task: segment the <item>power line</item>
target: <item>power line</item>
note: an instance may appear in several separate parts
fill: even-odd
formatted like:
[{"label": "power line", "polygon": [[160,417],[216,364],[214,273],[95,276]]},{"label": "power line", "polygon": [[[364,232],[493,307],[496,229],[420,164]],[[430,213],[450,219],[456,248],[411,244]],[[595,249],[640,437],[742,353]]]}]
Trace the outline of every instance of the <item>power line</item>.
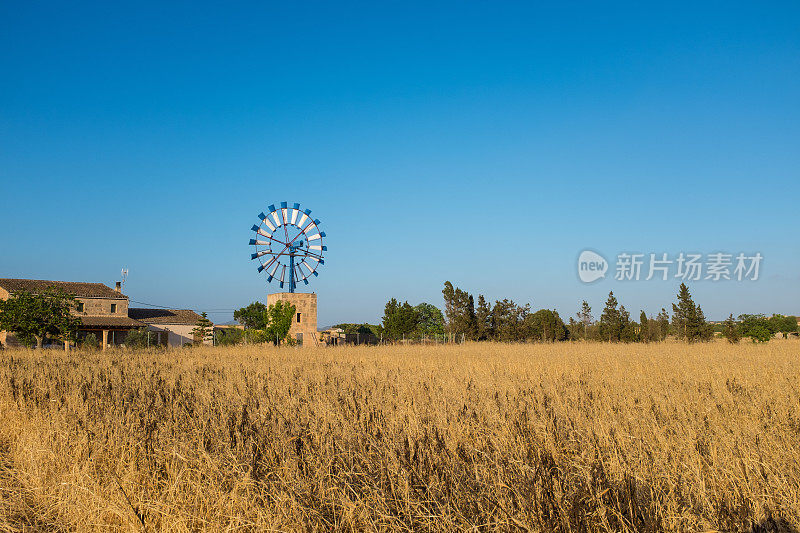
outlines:
[{"label": "power line", "polygon": [[[166,306],[144,302],[134,300],[130,298],[130,302],[135,303],[140,305],[144,305],[156,308],[167,309],[176,309],[180,306]],[[195,309],[196,311],[207,312],[231,312],[237,310],[232,308],[216,308],[214,309]]]}]

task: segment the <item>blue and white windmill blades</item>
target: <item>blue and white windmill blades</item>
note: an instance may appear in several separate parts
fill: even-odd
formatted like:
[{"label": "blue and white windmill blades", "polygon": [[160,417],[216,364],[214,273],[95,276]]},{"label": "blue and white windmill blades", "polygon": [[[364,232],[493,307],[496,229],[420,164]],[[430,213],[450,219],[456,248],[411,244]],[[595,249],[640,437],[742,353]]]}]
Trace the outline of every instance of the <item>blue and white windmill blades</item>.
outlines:
[{"label": "blue and white windmill blades", "polygon": [[277,280],[281,289],[288,283],[289,292],[294,292],[298,283],[308,284],[310,276],[318,276],[318,267],[324,264],[323,252],[327,251],[327,247],[322,243],[327,234],[319,229],[320,220],[311,218],[311,209],[301,210],[299,202],[288,208],[288,202],[281,202],[280,209],[270,204],[267,214],[259,213],[260,224],[251,226],[257,237],[249,240],[249,245],[255,246],[255,252],[251,254],[251,259],[259,262],[258,272],[266,272],[268,283]]}]

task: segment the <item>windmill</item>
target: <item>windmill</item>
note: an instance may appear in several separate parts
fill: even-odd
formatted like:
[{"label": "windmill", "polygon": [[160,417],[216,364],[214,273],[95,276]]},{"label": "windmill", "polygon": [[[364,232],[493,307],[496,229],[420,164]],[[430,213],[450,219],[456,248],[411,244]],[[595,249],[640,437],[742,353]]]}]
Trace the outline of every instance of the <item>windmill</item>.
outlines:
[{"label": "windmill", "polygon": [[258,272],[266,272],[268,283],[277,280],[281,289],[288,283],[288,293],[294,293],[299,282],[308,285],[311,276],[318,276],[318,267],[324,264],[323,252],[327,251],[327,247],[323,245],[324,232],[319,230],[320,220],[311,218],[311,209],[301,210],[299,203],[294,203],[290,209],[287,202],[281,202],[281,208],[270,205],[267,213],[259,213],[260,224],[251,226],[257,237],[249,240],[249,245],[255,246],[255,252],[251,254],[251,260],[259,260]]}]

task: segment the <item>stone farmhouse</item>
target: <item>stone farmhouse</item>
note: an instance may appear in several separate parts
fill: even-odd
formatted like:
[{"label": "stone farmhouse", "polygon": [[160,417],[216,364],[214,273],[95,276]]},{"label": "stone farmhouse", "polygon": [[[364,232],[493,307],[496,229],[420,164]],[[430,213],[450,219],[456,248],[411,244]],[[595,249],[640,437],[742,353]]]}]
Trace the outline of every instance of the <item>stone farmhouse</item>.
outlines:
[{"label": "stone farmhouse", "polygon": [[[72,313],[81,319],[82,325],[78,332],[78,341],[84,340],[88,334],[94,334],[100,343],[101,348],[123,344],[128,332],[133,329],[146,328],[155,333],[151,341],[154,345],[179,346],[192,341],[191,331],[200,317],[192,310],[160,310],[129,308],[129,297],[122,294],[121,285],[118,281],[113,289],[102,283],[73,282],[4,278],[0,278],[0,300],[5,300],[12,294],[23,291],[36,293],[52,287],[74,295],[77,301],[77,307]],[[6,347],[21,345],[13,333],[0,331],[0,344]]]}]

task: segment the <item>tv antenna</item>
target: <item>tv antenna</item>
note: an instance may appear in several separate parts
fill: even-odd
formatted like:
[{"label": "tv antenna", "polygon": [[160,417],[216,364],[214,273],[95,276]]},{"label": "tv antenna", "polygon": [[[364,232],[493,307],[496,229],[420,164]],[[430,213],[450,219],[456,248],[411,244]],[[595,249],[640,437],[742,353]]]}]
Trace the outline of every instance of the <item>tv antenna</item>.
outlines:
[{"label": "tv antenna", "polygon": [[127,279],[129,271],[127,268],[122,268],[121,273],[122,282],[121,280],[122,288],[123,289],[124,289],[124,285]]}]

